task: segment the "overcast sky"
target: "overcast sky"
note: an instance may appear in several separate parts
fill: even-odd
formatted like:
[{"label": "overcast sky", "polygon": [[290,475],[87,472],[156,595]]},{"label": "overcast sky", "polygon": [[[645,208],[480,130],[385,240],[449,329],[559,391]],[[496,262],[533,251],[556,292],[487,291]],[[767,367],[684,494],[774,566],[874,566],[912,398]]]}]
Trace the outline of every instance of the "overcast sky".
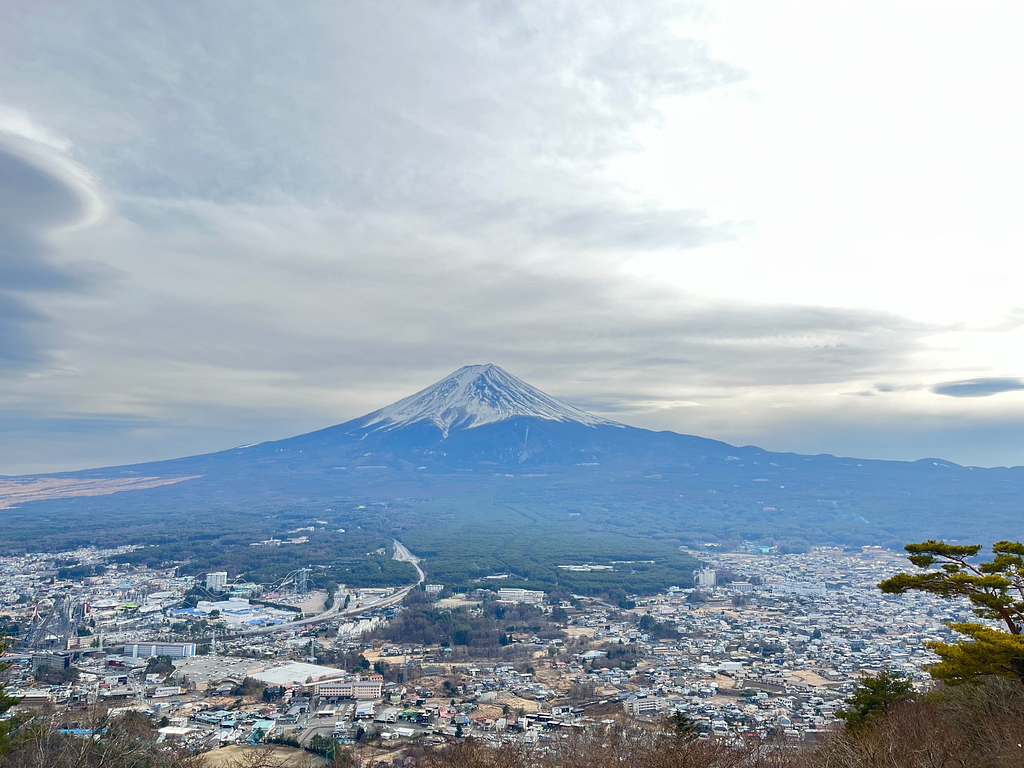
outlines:
[{"label": "overcast sky", "polygon": [[625,3],[369,2],[67,3],[0,0],[0,475],[170,458],[286,436],[354,418],[421,388],[464,364],[494,362],[556,396],[616,420],[782,450],[904,459],[938,456],[973,465],[1024,464],[1024,259],[1021,5],[1017,3]]}]

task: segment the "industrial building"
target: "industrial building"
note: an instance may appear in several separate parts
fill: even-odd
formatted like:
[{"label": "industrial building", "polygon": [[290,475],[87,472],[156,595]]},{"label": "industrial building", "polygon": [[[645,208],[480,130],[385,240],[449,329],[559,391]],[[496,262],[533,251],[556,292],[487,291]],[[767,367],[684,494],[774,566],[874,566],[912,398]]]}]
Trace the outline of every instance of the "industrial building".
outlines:
[{"label": "industrial building", "polygon": [[498,602],[506,602],[528,604],[543,604],[545,592],[541,591],[513,588],[503,588],[498,590]]},{"label": "industrial building", "polygon": [[288,662],[249,671],[248,677],[272,687],[286,687],[303,686],[310,683],[329,678],[336,678],[347,674],[342,670],[336,668],[299,662]]}]

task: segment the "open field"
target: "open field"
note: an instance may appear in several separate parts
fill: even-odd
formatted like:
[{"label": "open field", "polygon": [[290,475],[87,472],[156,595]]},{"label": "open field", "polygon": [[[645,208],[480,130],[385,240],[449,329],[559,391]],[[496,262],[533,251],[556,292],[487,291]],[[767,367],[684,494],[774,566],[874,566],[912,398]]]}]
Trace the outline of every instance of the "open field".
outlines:
[{"label": "open field", "polygon": [[103,496],[125,491],[150,489],[173,484],[199,477],[199,475],[187,477],[143,477],[110,479],[96,478],[57,478],[49,477],[10,479],[0,480],[0,509],[9,509],[28,502],[66,498],[92,496]]},{"label": "open field", "polygon": [[327,765],[327,761],[320,757],[292,747],[278,746],[256,748],[245,746],[230,746],[213,750],[205,755],[205,764],[211,768],[231,768],[235,765],[245,765],[244,760],[249,759],[256,753],[267,751],[273,758],[273,762],[268,763],[275,768],[309,768]]}]

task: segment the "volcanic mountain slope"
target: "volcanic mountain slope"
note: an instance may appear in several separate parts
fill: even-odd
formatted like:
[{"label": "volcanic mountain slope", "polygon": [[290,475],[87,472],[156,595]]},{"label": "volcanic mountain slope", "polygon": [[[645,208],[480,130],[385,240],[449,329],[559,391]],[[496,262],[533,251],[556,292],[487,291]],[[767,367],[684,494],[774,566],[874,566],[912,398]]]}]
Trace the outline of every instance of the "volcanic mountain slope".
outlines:
[{"label": "volcanic mountain slope", "polygon": [[242,515],[252,513],[326,516],[324,510],[365,508],[367,503],[388,505],[387,525],[425,525],[457,508],[465,511],[459,525],[473,527],[496,509],[526,509],[551,519],[579,513],[588,531],[676,539],[798,537],[817,542],[889,543],[931,537],[986,540],[1024,537],[1024,468],[968,468],[937,459],[895,462],[777,453],[692,436],[638,429],[595,416],[551,397],[494,365],[473,365],[461,369],[424,390],[361,418],[297,437],[177,460],[62,474],[74,479],[191,478],[171,485],[107,496],[33,502],[13,511],[10,531],[27,529],[47,518],[73,527],[77,521],[135,509],[142,520],[154,515]]},{"label": "volcanic mountain slope", "polygon": [[466,366],[425,389],[384,408],[357,419],[303,436],[242,448],[233,457],[271,456],[284,461],[301,451],[302,463],[319,462],[334,465],[343,457],[356,466],[379,465],[428,464],[433,468],[468,468],[500,465],[516,467],[525,464],[559,464],[592,457],[588,450],[607,440],[608,430],[618,435],[628,428],[561,402],[492,364]]},{"label": "volcanic mountain slope", "polygon": [[292,438],[253,445],[209,455],[124,468],[131,473],[140,469],[195,473],[203,468],[256,465],[267,468],[284,466],[296,471],[368,467],[398,469],[412,467],[434,471],[477,471],[489,474],[500,468],[516,472],[539,470],[557,473],[583,467],[675,464],[679,460],[727,459],[739,449],[722,442],[668,432],[657,433],[620,424],[586,412],[554,398],[492,364],[466,366],[429,387],[380,410],[342,424]]}]

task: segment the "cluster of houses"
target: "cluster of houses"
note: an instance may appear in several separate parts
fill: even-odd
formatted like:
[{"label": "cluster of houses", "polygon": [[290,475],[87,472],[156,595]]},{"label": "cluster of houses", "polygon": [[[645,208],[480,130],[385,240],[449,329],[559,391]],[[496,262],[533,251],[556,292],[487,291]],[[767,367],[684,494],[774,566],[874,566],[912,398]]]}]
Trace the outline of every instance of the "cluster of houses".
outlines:
[{"label": "cluster of houses", "polygon": [[[938,660],[924,643],[952,640],[954,633],[944,624],[973,617],[968,605],[927,595],[895,596],[881,594],[876,584],[907,566],[903,557],[874,548],[852,551],[830,548],[789,555],[700,552],[706,564],[703,587],[693,590],[674,589],[663,595],[640,600],[635,613],[647,614],[672,633],[646,634],[630,617],[624,620],[615,611],[590,611],[573,622],[592,629],[593,641],[638,647],[640,661],[635,669],[589,669],[572,680],[592,686],[599,698],[616,697],[630,716],[644,718],[681,711],[704,732],[733,736],[774,731],[805,740],[837,726],[834,712],[843,707],[860,677],[888,670],[903,674],[922,687],[931,680],[926,667]],[[731,574],[732,579],[716,579],[714,574]]]},{"label": "cluster of houses", "polygon": [[[973,619],[969,606],[927,595],[883,596],[876,583],[907,567],[902,556],[875,548],[823,548],[786,556],[770,551],[728,553],[709,548],[695,553],[703,562],[691,588],[672,588],[657,596],[630,596],[636,608],[622,609],[584,596],[562,603],[561,637],[514,636],[515,661],[474,657],[445,648],[410,645],[375,647],[364,636],[401,610],[399,605],[373,610],[376,594],[353,592],[352,599],[367,604],[365,615],[334,620],[327,637],[322,627],[286,628],[271,635],[233,636],[208,645],[182,638],[168,640],[168,627],[200,619],[234,631],[277,620],[225,583],[220,598],[181,608],[181,598],[194,582],[172,572],[109,564],[121,550],[65,552],[67,560],[108,565],[100,576],[61,580],[54,555],[8,558],[0,592],[6,614],[38,626],[34,612],[56,605],[56,593],[80,610],[74,637],[41,637],[29,650],[9,651],[8,689],[27,707],[104,703],[123,710],[138,709],[168,720],[165,736],[199,746],[278,739],[306,745],[315,735],[350,744],[365,738],[429,741],[470,735],[495,743],[514,739],[542,745],[561,731],[592,727],[613,718],[654,719],[681,712],[703,737],[741,740],[754,735],[782,734],[807,741],[840,726],[835,716],[862,676],[893,669],[921,687],[929,683],[927,666],[936,660],[925,644],[954,638],[946,623]],[[316,656],[330,650],[354,657],[365,652],[387,676],[370,668],[344,670],[314,663]],[[550,612],[542,592],[502,588],[475,598],[527,603]],[[174,669],[152,667],[154,657],[171,657]]]}]

